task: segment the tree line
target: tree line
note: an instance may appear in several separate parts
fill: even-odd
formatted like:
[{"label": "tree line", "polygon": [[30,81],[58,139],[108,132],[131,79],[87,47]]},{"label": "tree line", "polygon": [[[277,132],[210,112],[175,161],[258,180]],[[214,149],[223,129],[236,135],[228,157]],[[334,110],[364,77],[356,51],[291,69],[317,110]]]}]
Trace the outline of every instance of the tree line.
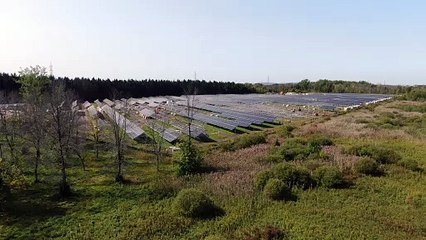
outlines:
[{"label": "tree line", "polygon": [[[176,96],[180,96],[185,94],[184,90],[190,88],[197,89],[197,94],[239,94],[256,93],[254,87],[250,84],[246,84],[231,82],[225,82],[198,80],[179,80],[175,81],[165,80],[154,80],[152,79],[138,80],[131,79],[127,80],[118,80],[87,78],[50,77],[51,80],[58,80],[64,82],[66,89],[75,92],[79,99],[85,101],[92,101],[99,99],[111,98],[113,94],[117,97],[124,98],[128,98],[132,97],[137,98],[155,96],[163,96],[167,95]],[[16,74],[0,73],[0,90],[8,94],[17,93],[21,87],[19,81],[20,76]]]},{"label": "tree line", "polygon": [[418,87],[412,86],[390,85],[373,84],[365,81],[353,81],[333,80],[321,79],[317,81],[312,81],[305,79],[301,81],[296,83],[275,84],[267,85],[259,84],[255,84],[254,87],[258,93],[264,93],[296,92],[301,93],[313,92],[328,93],[355,93],[378,94],[404,94],[412,91]]}]

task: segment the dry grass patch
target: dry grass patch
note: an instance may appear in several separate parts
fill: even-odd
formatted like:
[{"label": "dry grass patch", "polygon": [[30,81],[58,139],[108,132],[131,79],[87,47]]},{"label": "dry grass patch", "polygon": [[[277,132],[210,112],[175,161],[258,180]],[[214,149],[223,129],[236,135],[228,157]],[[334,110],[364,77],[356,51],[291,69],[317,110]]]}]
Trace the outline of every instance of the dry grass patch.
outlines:
[{"label": "dry grass patch", "polygon": [[256,160],[270,152],[271,146],[267,144],[261,144],[249,148],[238,150],[234,152],[223,152],[210,155],[205,160],[208,165],[218,169],[218,171],[204,175],[202,185],[209,190],[221,195],[242,195],[254,193],[253,183],[253,179],[256,173],[260,171],[266,167]]}]

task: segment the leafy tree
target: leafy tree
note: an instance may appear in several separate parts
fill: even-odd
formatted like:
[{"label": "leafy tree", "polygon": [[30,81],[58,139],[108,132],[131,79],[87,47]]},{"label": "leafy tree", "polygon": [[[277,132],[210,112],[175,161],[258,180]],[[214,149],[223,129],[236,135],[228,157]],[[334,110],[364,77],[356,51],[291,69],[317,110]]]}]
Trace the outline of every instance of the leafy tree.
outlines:
[{"label": "leafy tree", "polygon": [[183,141],[179,146],[181,150],[178,162],[178,176],[182,176],[189,175],[199,172],[201,168],[201,166],[203,159],[201,154],[194,144],[191,144],[190,141]]}]

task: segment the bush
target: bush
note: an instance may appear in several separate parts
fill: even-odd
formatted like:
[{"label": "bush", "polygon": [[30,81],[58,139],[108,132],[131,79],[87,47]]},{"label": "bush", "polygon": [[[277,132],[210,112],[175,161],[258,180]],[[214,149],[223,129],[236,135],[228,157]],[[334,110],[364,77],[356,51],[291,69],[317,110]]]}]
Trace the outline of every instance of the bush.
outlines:
[{"label": "bush", "polygon": [[322,147],[325,146],[333,145],[333,141],[329,137],[323,136],[317,136],[307,141],[303,139],[297,138],[289,139],[281,146],[277,152],[279,155],[283,156],[284,160],[290,161],[295,160],[304,160],[308,158],[315,158],[319,157]]},{"label": "bush", "polygon": [[419,165],[417,161],[413,159],[405,159],[400,161],[399,160],[398,165],[399,165],[407,169],[412,171],[416,171],[421,172],[423,169],[419,167]]},{"label": "bush", "polygon": [[265,186],[269,179],[273,178],[274,176],[272,172],[268,170],[265,170],[258,173],[257,174],[255,178],[255,187],[260,190],[263,190],[264,186]]},{"label": "bush", "polygon": [[383,170],[381,169],[379,164],[373,159],[369,158],[363,158],[365,159],[361,159],[355,163],[354,167],[356,172],[362,174],[375,176],[384,174],[383,173]]},{"label": "bush", "polygon": [[177,191],[176,187],[171,184],[169,184],[164,181],[159,181],[157,182],[153,182],[144,186],[144,190],[145,190],[150,200],[160,200],[168,198],[170,198],[176,195]]},{"label": "bush", "polygon": [[200,172],[203,159],[200,152],[198,150],[194,144],[188,141],[185,141],[178,146],[181,148],[178,162],[178,173],[177,171],[178,176],[182,176],[189,175]]},{"label": "bush", "polygon": [[323,146],[329,146],[333,145],[333,141],[329,137],[325,136],[316,136],[314,137],[308,141],[308,146],[310,150],[311,153],[319,153]]},{"label": "bush", "polygon": [[282,164],[278,164],[271,170],[274,177],[275,178],[279,179],[282,181],[291,189],[295,187],[299,187],[305,189],[306,189],[313,186],[313,181],[309,172],[306,168],[286,163],[280,163]]},{"label": "bush", "polygon": [[364,145],[359,145],[361,146],[357,146],[351,147],[348,151],[348,153],[358,156],[369,157],[375,160],[379,163],[385,164],[389,164],[398,162],[401,158],[401,156],[393,150],[388,148],[378,146]]},{"label": "bush", "polygon": [[283,125],[283,126],[279,128],[277,132],[280,136],[285,137],[293,137],[292,131],[293,132],[295,128],[295,127],[291,125]]},{"label": "bush", "polygon": [[310,155],[310,151],[308,147],[307,148],[306,143],[307,142],[302,139],[297,138],[293,138],[286,141],[282,146],[278,148],[277,153],[277,154],[282,156],[284,160],[288,161],[297,160],[301,160],[308,157]]},{"label": "bush", "polygon": [[184,189],[179,192],[173,203],[173,209],[177,214],[188,217],[197,218],[207,218],[219,215],[221,211],[213,202],[210,198],[209,198],[202,192],[198,190],[194,189]]},{"label": "bush", "polygon": [[253,134],[246,134],[242,136],[237,138],[232,141],[224,143],[221,146],[222,150],[227,151],[235,151],[241,149],[250,147],[254,145],[265,143],[267,142],[266,139],[266,134],[264,133],[257,133]]},{"label": "bush", "polygon": [[418,87],[420,88],[415,88],[409,92],[404,95],[403,97],[405,100],[418,101],[426,101],[426,88],[422,88]]},{"label": "bush", "polygon": [[322,186],[328,188],[333,188],[338,187],[342,185],[344,181],[343,179],[343,175],[342,171],[338,168],[336,167],[326,166],[322,166],[318,168],[313,172],[313,178],[319,186]]},{"label": "bush", "polygon": [[265,196],[273,200],[280,200],[288,198],[291,194],[290,190],[283,181],[280,180],[275,178],[269,179],[264,188],[263,192]]}]

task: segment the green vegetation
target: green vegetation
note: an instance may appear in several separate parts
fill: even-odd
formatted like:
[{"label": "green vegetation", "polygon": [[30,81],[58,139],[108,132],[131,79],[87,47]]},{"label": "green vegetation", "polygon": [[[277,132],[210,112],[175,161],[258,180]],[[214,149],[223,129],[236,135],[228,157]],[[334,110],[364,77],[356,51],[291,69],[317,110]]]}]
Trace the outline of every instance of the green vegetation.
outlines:
[{"label": "green vegetation", "polygon": [[177,160],[178,166],[178,170],[177,175],[182,176],[194,174],[200,172],[201,170],[203,158],[201,154],[195,145],[190,141],[184,141],[179,145],[180,149],[180,153],[178,161]]},{"label": "green vegetation", "polygon": [[291,197],[291,192],[287,185],[282,181],[280,179],[272,178],[270,179],[269,179],[264,187],[263,192],[265,196],[273,200],[280,200],[289,198],[290,195]]},{"label": "green vegetation", "polygon": [[365,158],[360,160],[355,163],[354,169],[357,173],[375,176],[378,176],[383,174],[383,170],[377,161],[373,159],[369,158]]},{"label": "green vegetation", "polygon": [[264,171],[259,173],[256,177],[255,183],[257,188],[263,189],[269,180],[270,179],[278,179],[284,183],[289,189],[297,188],[306,189],[313,186],[313,181],[309,172],[306,168],[288,163],[281,163],[274,166],[269,170]]},{"label": "green vegetation", "polygon": [[313,159],[321,157],[320,155],[322,147],[327,146],[333,145],[333,141],[329,137],[325,136],[311,136],[308,140],[301,138],[291,138],[279,146],[272,155],[267,157],[265,160],[267,161],[276,162],[280,159],[287,161]]},{"label": "green vegetation", "polygon": [[[224,152],[220,147],[223,142],[203,144],[191,142],[195,150],[184,153],[187,145],[175,153],[165,154],[157,171],[155,157],[148,145],[126,141],[124,172],[126,181],[122,183],[115,183],[115,153],[108,143],[112,136],[103,136],[98,158],[93,148],[93,141],[84,144],[85,170],[76,155],[67,159],[67,177],[74,193],[68,198],[58,198],[58,184],[61,179],[55,156],[44,149],[39,170],[40,183],[34,183],[33,164],[29,164],[35,149],[29,146],[28,152],[16,151],[19,161],[12,165],[10,150],[4,145],[0,167],[3,184],[0,184],[0,239],[231,239],[424,239],[426,235],[425,225],[426,219],[426,177],[423,170],[426,166],[426,129],[424,112],[405,112],[395,106],[415,103],[397,101],[383,103],[372,109],[361,109],[327,119],[305,120],[288,134],[281,134],[282,125],[266,130],[265,143],[259,144],[251,139],[240,140],[238,136],[234,143],[239,148]],[[397,120],[391,129],[371,124],[386,116],[389,111]],[[198,171],[201,159],[215,170],[208,172]],[[182,165],[186,174],[176,175]],[[281,146],[275,146],[276,138]],[[244,138],[253,134],[243,134]]]},{"label": "green vegetation", "polygon": [[344,183],[343,174],[341,170],[339,168],[335,167],[325,166],[324,166],[317,168],[313,173],[313,178],[319,186],[322,186],[328,188],[333,188],[340,187]]},{"label": "green vegetation", "polygon": [[212,217],[216,216],[220,214],[221,209],[216,206],[213,201],[209,198],[202,192],[198,190],[194,189],[184,189],[179,192],[173,203],[173,208],[175,213],[188,217],[197,218],[205,218]]},{"label": "green vegetation", "polygon": [[413,112],[426,113],[426,104],[421,104],[423,105],[401,105],[396,108],[398,108],[407,112]]},{"label": "green vegetation", "polygon": [[392,149],[381,146],[367,145],[357,145],[359,146],[354,146],[348,149],[348,153],[358,156],[367,157],[369,157],[381,164],[388,164],[397,163],[400,159],[401,161],[401,156],[393,150]]},{"label": "green vegetation", "polygon": [[231,141],[226,142],[221,145],[221,148],[225,151],[235,151],[240,149],[247,148],[251,146],[259,144],[266,143],[266,134],[262,133],[254,133],[252,134],[245,134],[242,136],[238,137]]},{"label": "green vegetation", "polygon": [[408,92],[404,95],[403,94],[402,99],[406,100],[415,101],[426,101],[426,87],[417,87],[419,88],[415,88]]}]

